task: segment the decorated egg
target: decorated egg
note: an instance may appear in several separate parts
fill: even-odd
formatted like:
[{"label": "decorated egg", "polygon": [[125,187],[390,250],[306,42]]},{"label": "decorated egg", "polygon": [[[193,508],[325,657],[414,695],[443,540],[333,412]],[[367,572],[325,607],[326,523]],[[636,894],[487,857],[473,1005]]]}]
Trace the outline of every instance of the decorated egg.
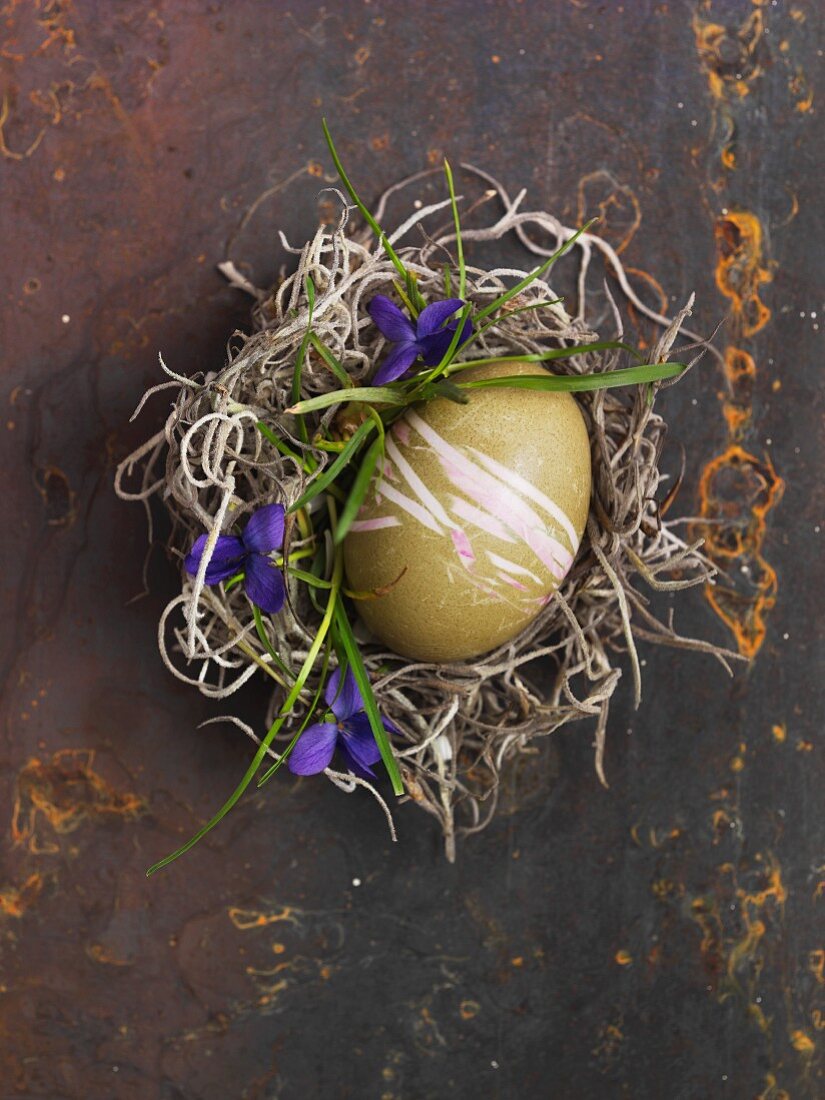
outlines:
[{"label": "decorated egg", "polygon": [[[402,656],[421,661],[446,662],[476,657],[515,637],[539,614],[572,565],[587,520],[591,483],[589,439],[582,412],[570,393],[492,387],[468,391],[469,403],[459,404],[442,397],[408,409],[387,434],[384,467],[377,472],[343,547],[348,586],[362,597],[356,605],[373,635]],[[536,365],[519,361],[472,368],[460,376],[465,380],[538,373]]]}]

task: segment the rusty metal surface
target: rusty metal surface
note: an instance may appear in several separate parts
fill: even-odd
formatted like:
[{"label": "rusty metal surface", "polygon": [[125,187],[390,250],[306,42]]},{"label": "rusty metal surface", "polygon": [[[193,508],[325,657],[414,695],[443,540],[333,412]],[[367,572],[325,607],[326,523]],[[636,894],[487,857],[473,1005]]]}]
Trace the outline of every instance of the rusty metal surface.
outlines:
[{"label": "rusty metal surface", "polygon": [[[823,585],[820,366],[825,307],[817,210],[822,181],[821,6],[815,1],[437,3],[130,2],[11,0],[0,7],[2,242],[3,701],[0,908],[0,1096],[53,1098],[536,1097],[812,1098],[821,1094],[825,1025],[825,836],[822,825],[822,645],[815,612]],[[155,621],[175,581],[159,553],[150,560],[151,595],[136,603],[146,542],[143,513],[114,500],[112,466],[147,430],[126,421],[144,387],[157,380],[156,352],[181,371],[219,363],[228,333],[246,323],[247,305],[213,269],[228,255],[264,284],[284,261],[275,230],[300,243],[313,226],[317,178],[327,168],[318,121],[328,114],[354,178],[370,193],[443,156],[472,159],[570,221],[594,213],[650,302],[698,293],[697,325],[708,331],[725,312],[725,372],[708,363],[666,398],[675,433],[689,449],[682,511],[710,520],[711,550],[738,581],[735,596],[687,599],[682,625],[738,646],[755,660],[732,681],[701,657],[647,652],[643,710],[614,709],[607,758],[610,790],[599,789],[584,729],[566,732],[509,782],[522,801],[446,865],[430,822],[411,808],[399,812],[400,844],[391,847],[371,801],[344,797],[322,783],[285,781],[246,801],[185,860],[148,882],[143,872],[214,810],[243,767],[245,749],[229,731],[194,729],[217,709],[168,677],[154,650]],[[262,697],[244,704],[258,722]]]}]

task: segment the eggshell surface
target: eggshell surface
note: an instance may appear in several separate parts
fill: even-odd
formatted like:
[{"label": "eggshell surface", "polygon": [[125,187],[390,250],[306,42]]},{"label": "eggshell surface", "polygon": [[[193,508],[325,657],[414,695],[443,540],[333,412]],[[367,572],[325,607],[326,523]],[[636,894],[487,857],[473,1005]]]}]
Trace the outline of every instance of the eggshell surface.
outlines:
[{"label": "eggshell surface", "polygon": [[[570,394],[512,388],[471,389],[465,406],[441,397],[409,409],[388,432],[384,467],[375,474],[366,499],[343,545],[348,587],[360,593],[380,591],[377,597],[357,601],[359,613],[373,634],[391,649],[410,659],[442,663],[476,657],[515,637],[537,616],[572,565],[588,516],[591,477],[589,437],[580,407]],[[520,362],[487,365],[460,373],[461,380],[541,373],[539,365]]]}]

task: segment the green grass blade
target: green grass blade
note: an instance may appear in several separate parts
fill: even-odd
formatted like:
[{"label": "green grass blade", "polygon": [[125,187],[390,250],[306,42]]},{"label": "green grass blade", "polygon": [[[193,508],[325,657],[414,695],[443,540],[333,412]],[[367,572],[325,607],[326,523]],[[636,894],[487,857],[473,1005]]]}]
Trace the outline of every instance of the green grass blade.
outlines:
[{"label": "green grass blade", "polygon": [[449,162],[445,159],[444,168],[447,181],[455,227],[456,241],[456,248],[459,266],[459,280],[458,297],[464,301],[466,290],[466,270],[461,233],[460,220],[455,193],[453,176]]},{"label": "green grass blade", "polygon": [[334,165],[347,192],[352,200],[379,240],[391,261],[407,286],[411,286],[409,274],[395,251],[390,244],[385,233],[358,195],[348,177],[335,147],[326,119],[322,119],[322,128]]},{"label": "green grass blade", "polygon": [[[330,370],[345,388],[351,388],[355,386],[353,381],[341,364],[331,352],[320,340],[313,332],[310,336],[310,341],[312,345],[316,350]],[[300,394],[299,394],[296,400],[300,400]]]},{"label": "green grass blade", "polygon": [[383,455],[383,440],[379,437],[369,447],[362,462],[343,509],[334,534],[334,542],[339,545],[346,536],[366,496],[374,470],[379,460]]},{"label": "green grass blade", "polygon": [[358,451],[367,437],[374,431],[374,424],[372,420],[367,420],[359,426],[333,463],[329,466],[312,481],[306,490],[287,510],[291,513],[296,512],[303,507],[316,496],[330,486]]},{"label": "green grass blade", "polygon": [[[527,312],[532,312],[552,305],[561,303],[564,299],[560,297],[555,299],[543,301],[520,307],[508,310],[504,315],[494,319],[481,326],[476,330],[471,338],[472,339],[482,335],[487,331],[496,326],[502,321],[510,317]],[[470,341],[466,341],[467,345]]]},{"label": "green grass blade", "polygon": [[549,270],[551,266],[573,246],[582,234],[586,232],[597,219],[591,219],[541,265],[511,288],[478,312],[476,316],[477,323],[505,304]]},{"label": "green grass blade", "polygon": [[327,580],[322,579],[311,573],[291,566],[287,570],[290,576],[293,576],[307,584],[315,588],[330,589],[332,586],[332,582]]},{"label": "green grass blade", "polygon": [[258,606],[253,603],[253,615],[256,628],[259,638],[275,664],[289,679],[294,681],[295,675],[283,661],[272,645],[266,631],[263,621],[261,612]]},{"label": "green grass blade", "polygon": [[404,794],[404,787],[396,761],[373,694],[371,684],[355,639],[341,597],[336,602],[335,624],[337,636],[343,647],[363,700],[370,725],[395,794],[400,796]]},{"label": "green grass blade", "polygon": [[410,313],[411,317],[416,318],[418,315],[418,310],[409,296],[406,289],[400,285],[401,284],[394,280],[393,282],[393,286],[403,303]]},{"label": "green grass blade", "polygon": [[451,365],[448,369],[448,374],[452,377],[458,372],[471,368],[493,364],[517,362],[544,362],[569,358],[585,353],[606,350],[622,350],[628,352],[638,358],[642,358],[638,352],[631,346],[619,341],[603,341],[579,346],[551,349],[542,353],[520,354],[509,356],[496,356],[465,361]]},{"label": "green grass blade", "polygon": [[312,473],[314,468],[312,464],[308,459],[292,449],[289,445],[282,440],[266,425],[261,421],[257,421],[256,426],[260,433],[273,445],[277,448],[280,453],[291,458],[307,473]]},{"label": "green grass blade", "polygon": [[632,385],[644,384],[678,377],[687,369],[685,364],[673,363],[662,363],[630,367],[604,373],[584,375],[527,375],[495,378],[457,383],[461,389],[501,388],[520,388],[556,392],[583,392]]},{"label": "green grass blade", "polygon": [[304,414],[321,410],[335,404],[360,401],[375,404],[404,405],[408,402],[405,397],[400,391],[386,387],[355,387],[347,390],[331,391],[300,402],[285,411],[294,414]]}]

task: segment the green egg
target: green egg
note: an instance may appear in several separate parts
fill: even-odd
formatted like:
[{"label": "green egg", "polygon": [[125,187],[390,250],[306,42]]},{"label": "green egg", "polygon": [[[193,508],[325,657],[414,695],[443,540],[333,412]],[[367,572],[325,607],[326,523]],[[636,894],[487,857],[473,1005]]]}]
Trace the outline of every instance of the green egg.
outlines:
[{"label": "green egg", "polygon": [[[472,389],[466,406],[441,398],[410,408],[388,433],[384,468],[376,473],[363,506],[343,544],[348,587],[360,593],[379,592],[378,596],[357,602],[358,611],[371,632],[392,650],[415,661],[448,662],[476,657],[515,637],[539,614],[572,565],[588,516],[591,481],[589,438],[581,409],[571,394],[512,388]],[[464,379],[539,373],[536,364],[520,362],[473,368],[460,376]]]}]

